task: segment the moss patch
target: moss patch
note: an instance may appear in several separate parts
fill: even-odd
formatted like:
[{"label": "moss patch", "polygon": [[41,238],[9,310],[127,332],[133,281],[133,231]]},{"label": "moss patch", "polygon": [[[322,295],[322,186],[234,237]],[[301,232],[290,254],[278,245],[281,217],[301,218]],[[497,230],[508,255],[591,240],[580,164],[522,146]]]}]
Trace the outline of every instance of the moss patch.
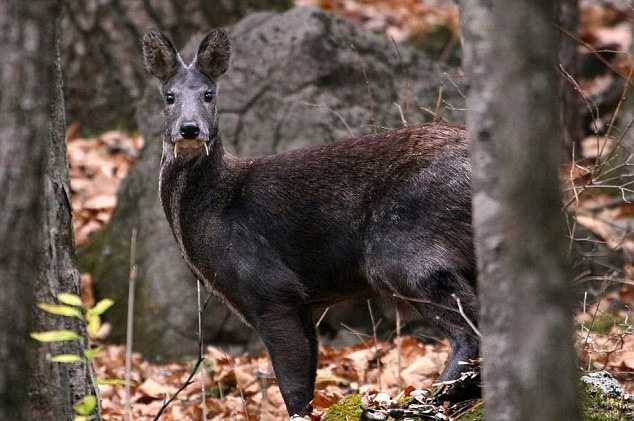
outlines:
[{"label": "moss patch", "polygon": [[634,416],[634,403],[630,400],[624,400],[617,398],[610,397],[595,388],[591,386],[584,386],[580,396],[582,403],[582,412],[584,421],[620,421],[631,420]]},{"label": "moss patch", "polygon": [[625,319],[621,316],[610,313],[606,313],[594,319],[594,323],[587,323],[584,325],[593,332],[601,334],[608,334],[613,326],[623,323]]},{"label": "moss patch", "polygon": [[361,395],[352,395],[347,397],[346,397],[337,403],[331,406],[324,415],[322,419],[324,421],[356,421],[361,419],[362,412],[361,403]]},{"label": "moss patch", "polygon": [[[583,384],[581,387],[580,398],[582,405],[582,421],[624,421],[634,419],[634,401],[610,397],[594,387]],[[361,419],[362,412],[360,395],[351,395],[343,399],[338,403],[330,407],[324,415],[322,421],[357,421]],[[481,404],[475,407],[454,420],[458,421],[484,421],[484,406]]]},{"label": "moss patch", "polygon": [[483,405],[481,404],[475,407],[459,417],[460,418],[456,418],[456,421],[484,421],[485,417],[484,419]]},{"label": "moss patch", "polygon": [[[633,419],[634,415],[634,402],[610,397],[595,388],[591,386],[583,385],[580,394],[580,399],[582,403],[582,421],[624,421]],[[482,421],[485,419],[482,404],[456,419],[456,421]]]}]

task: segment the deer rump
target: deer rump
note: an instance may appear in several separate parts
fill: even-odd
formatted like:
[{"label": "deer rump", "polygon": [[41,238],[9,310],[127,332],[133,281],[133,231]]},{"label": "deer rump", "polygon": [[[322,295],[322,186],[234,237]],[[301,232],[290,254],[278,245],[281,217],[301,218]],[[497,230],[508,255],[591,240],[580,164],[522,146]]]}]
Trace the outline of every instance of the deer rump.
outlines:
[{"label": "deer rump", "polygon": [[456,379],[465,368],[458,362],[478,357],[478,339],[455,304],[460,300],[465,315],[474,322],[477,318],[474,262],[471,227],[470,168],[468,146],[464,129],[442,125],[420,125],[256,159],[240,159],[225,153],[219,133],[216,104],[217,79],[227,70],[231,46],[225,33],[215,29],[204,38],[191,65],[185,65],[167,38],[158,32],[145,35],[144,54],[147,69],[161,81],[166,101],[160,193],[164,211],[183,255],[193,272],[258,332],[268,350],[289,415],[310,415],[317,362],[317,338],[312,317],[312,308],[353,297],[380,294],[396,296],[416,309],[425,323],[433,326],[449,339],[453,350],[441,379]]}]

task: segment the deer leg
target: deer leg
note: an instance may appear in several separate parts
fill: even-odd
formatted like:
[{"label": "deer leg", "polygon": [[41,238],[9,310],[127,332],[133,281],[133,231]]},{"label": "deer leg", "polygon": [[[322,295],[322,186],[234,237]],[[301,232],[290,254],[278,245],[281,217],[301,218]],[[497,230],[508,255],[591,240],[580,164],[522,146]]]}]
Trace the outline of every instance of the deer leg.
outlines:
[{"label": "deer leg", "polygon": [[280,389],[290,416],[297,415],[303,416],[311,414],[312,410],[310,403],[313,397],[318,355],[317,339],[310,308],[308,306],[300,308],[274,306],[258,317],[257,330],[269,353]]},{"label": "deer leg", "polygon": [[[452,350],[445,368],[439,379],[441,381],[457,379],[467,367],[459,362],[479,358],[479,339],[467,320],[467,317],[472,324],[477,324],[477,308],[474,289],[466,278],[459,274],[448,271],[438,271],[417,281],[413,286],[401,285],[400,291],[404,295],[411,298],[410,302],[416,309],[426,324],[434,327],[449,339]],[[460,300],[463,315],[460,313],[457,300]]]}]

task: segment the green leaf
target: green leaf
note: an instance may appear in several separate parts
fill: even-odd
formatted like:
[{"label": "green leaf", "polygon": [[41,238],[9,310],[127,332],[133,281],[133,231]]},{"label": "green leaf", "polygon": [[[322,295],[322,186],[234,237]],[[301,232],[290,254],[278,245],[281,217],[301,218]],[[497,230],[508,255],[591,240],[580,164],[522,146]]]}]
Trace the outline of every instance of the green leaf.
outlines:
[{"label": "green leaf", "polygon": [[93,360],[97,355],[103,351],[103,348],[101,347],[97,347],[95,348],[85,349],[84,352],[85,357],[89,360]]},{"label": "green leaf", "polygon": [[106,298],[99,301],[95,306],[87,310],[87,315],[100,315],[102,314],[110,308],[114,303],[114,301],[110,299]]},{"label": "green leaf", "polygon": [[48,359],[53,362],[66,363],[71,363],[80,362],[84,360],[78,355],[74,354],[60,354],[58,355],[52,356]]},{"label": "green leaf", "polygon": [[97,401],[96,397],[93,395],[86,395],[86,396],[74,404],[73,408],[77,414],[85,416],[89,415],[93,412],[96,407]]},{"label": "green leaf", "polygon": [[82,306],[82,302],[80,297],[74,294],[68,293],[61,293],[57,295],[57,297],[58,301],[64,304],[81,307]]},{"label": "green leaf", "polygon": [[83,319],[82,313],[78,308],[65,305],[50,304],[44,303],[38,303],[37,307],[49,313],[59,315],[70,317],[76,317],[80,319]]},{"label": "green leaf", "polygon": [[96,383],[99,385],[125,385],[125,380],[119,379],[109,379],[97,378]]},{"label": "green leaf", "polygon": [[55,330],[51,331],[39,332],[34,332],[29,335],[36,340],[42,342],[52,342],[74,340],[81,339],[81,337],[75,332],[71,330]]},{"label": "green leaf", "polygon": [[97,315],[93,315],[87,314],[87,331],[90,337],[94,338],[95,337],[96,337],[101,326],[101,321],[99,316]]}]

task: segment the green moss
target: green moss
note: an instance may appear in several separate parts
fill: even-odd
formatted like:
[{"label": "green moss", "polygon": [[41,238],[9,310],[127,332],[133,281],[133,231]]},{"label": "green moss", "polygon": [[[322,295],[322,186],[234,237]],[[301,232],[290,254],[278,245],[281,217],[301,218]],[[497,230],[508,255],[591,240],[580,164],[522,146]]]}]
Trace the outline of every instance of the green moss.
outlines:
[{"label": "green moss", "polygon": [[[585,385],[581,386],[580,397],[582,408],[582,421],[624,421],[634,419],[634,400],[624,400],[610,397],[593,387]],[[361,404],[361,396],[357,395],[351,395],[343,399],[338,403],[330,407],[322,419],[324,421],[355,421],[360,419],[362,413]],[[484,421],[484,406],[480,404],[454,420],[458,421]]]},{"label": "green moss", "polygon": [[406,407],[413,401],[413,397],[409,396],[404,396],[402,397],[401,397],[398,403],[398,406],[401,407]]},{"label": "green moss", "polygon": [[610,397],[603,393],[592,387],[585,386],[580,395],[582,403],[582,412],[584,421],[620,421],[631,420],[634,416],[634,402]]},{"label": "green moss", "polygon": [[361,395],[350,395],[330,407],[324,415],[322,419],[324,421],[356,421],[361,419],[362,412],[361,403]]},{"label": "green moss", "polygon": [[594,323],[587,323],[584,325],[593,332],[601,334],[605,334],[609,333],[613,326],[620,324],[624,322],[624,317],[619,316],[611,313],[606,313],[602,315],[595,318]]},{"label": "green moss", "polygon": [[483,405],[478,405],[456,419],[456,421],[484,421]]}]

